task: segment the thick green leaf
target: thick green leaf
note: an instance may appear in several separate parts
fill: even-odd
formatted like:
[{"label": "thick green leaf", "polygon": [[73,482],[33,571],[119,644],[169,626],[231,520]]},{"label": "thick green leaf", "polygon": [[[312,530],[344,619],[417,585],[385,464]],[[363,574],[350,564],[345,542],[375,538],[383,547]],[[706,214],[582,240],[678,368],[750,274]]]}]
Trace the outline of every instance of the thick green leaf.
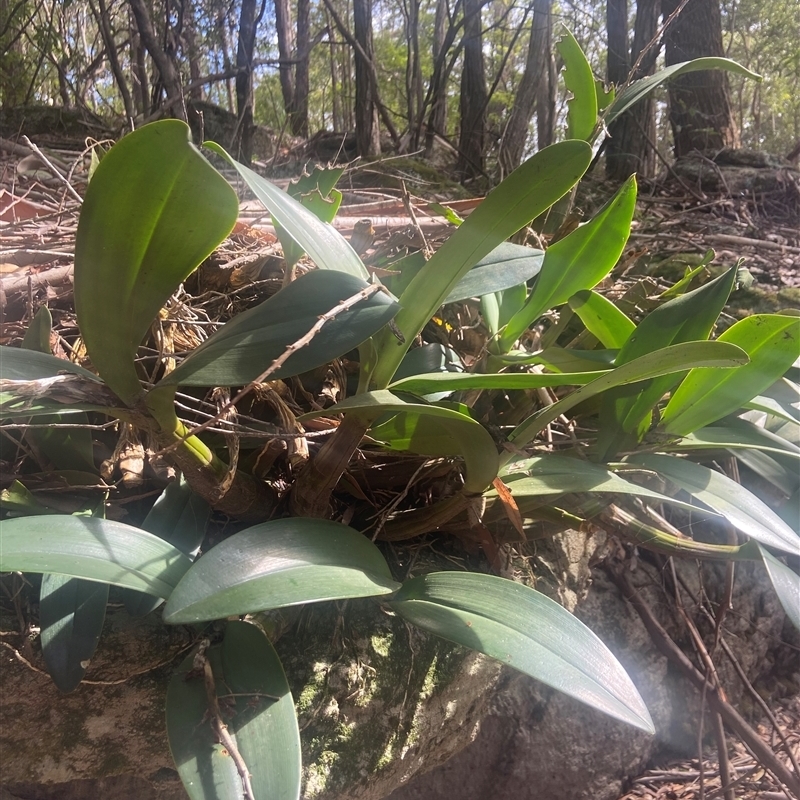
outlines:
[{"label": "thick green leaf", "polygon": [[125,403],[132,404],[142,390],[134,364],[136,350],[165,302],[180,284],[230,232],[238,217],[238,201],[231,187],[191,143],[188,125],[176,120],[164,120],[142,127],[121,139],[101,161],[88,188],[81,210],[75,249],[75,306],[84,343],[98,373]]},{"label": "thick green leaf", "polygon": [[405,342],[401,342],[391,331],[382,332],[379,342],[379,361],[373,377],[376,386],[381,389],[388,385],[404,355],[415,338],[466,273],[504,241],[548,208],[569,191],[585,172],[591,160],[591,149],[587,143],[580,141],[565,141],[543,149],[526,161],[489,194],[416,275],[400,297],[402,308],[395,322]]},{"label": "thick green leaf", "polygon": [[528,365],[542,365],[555,372],[562,373],[596,371],[600,369],[606,371],[612,368],[616,357],[619,351],[615,349],[607,350],[582,350],[554,347],[547,348],[532,355],[524,352],[514,352],[493,357],[503,364]]},{"label": "thick green leaf", "polygon": [[682,371],[695,365],[723,367],[734,367],[746,362],[746,353],[734,345],[717,342],[688,342],[670,346],[633,360],[606,373],[540,412],[530,417],[514,429],[508,438],[518,447],[528,443],[551,422],[581,402],[616,387],[669,374],[678,371]]},{"label": "thick green leaf", "polygon": [[474,297],[479,297],[523,284],[539,274],[544,256],[544,251],[508,242],[503,242],[495,248],[466,273],[444,300],[444,304],[458,302]]},{"label": "thick green leaf", "polygon": [[635,329],[635,323],[603,295],[590,290],[582,290],[573,295],[569,300],[569,305],[580,318],[586,327],[600,342],[605,348],[618,349],[623,346]]},{"label": "thick green leaf", "polygon": [[[428,417],[435,421],[441,428],[457,445],[457,452],[463,456],[465,463],[464,489],[467,493],[480,494],[489,486],[497,475],[498,465],[497,449],[492,438],[485,428],[469,416],[438,405],[425,405],[421,403],[408,403],[385,389],[357,395],[320,412],[304,415],[300,420],[322,415],[329,415],[343,412],[355,414],[362,419],[372,422],[387,414],[394,412],[409,415],[397,423],[408,432],[407,440],[411,440],[419,417]],[[421,449],[421,454],[442,454],[436,449],[442,446],[438,443],[428,445],[434,450]],[[427,448],[422,431],[415,440],[421,448]],[[426,422],[424,431],[430,430]]]},{"label": "thick green leaf", "polygon": [[100,383],[100,379],[92,373],[76,364],[49,354],[15,347],[0,346],[0,378],[6,380],[33,381],[53,377],[63,373],[71,373],[82,377],[91,382]]},{"label": "thick green leaf", "polygon": [[[643,319],[620,350],[615,363],[621,365],[663,347],[680,343],[707,339],[728,298],[736,278],[737,268],[733,267],[711,282],[660,306]],[[610,393],[604,398],[600,416],[601,423],[598,450],[607,461],[622,447],[640,440],[649,422],[652,409],[680,379],[680,375],[671,374],[662,377],[645,386],[629,386]]]},{"label": "thick green leaf", "polygon": [[[238,315],[202,344],[173,371],[162,380],[159,385],[220,386],[233,386],[245,384],[256,378],[293,344],[310,331],[322,315],[331,311],[334,307],[369,287],[365,281],[346,273],[329,270],[315,270],[298,278],[263,303]],[[304,372],[331,361],[355,348],[386,324],[396,313],[398,304],[381,290],[330,320],[308,344],[291,355],[278,371],[269,376],[271,380]]]},{"label": "thick green leaf", "polygon": [[364,280],[369,280],[369,273],[360,258],[347,241],[333,226],[320,220],[317,216],[288,194],[249,168],[235,161],[217,143],[207,142],[203,145],[226,159],[235,169],[278,224],[285,230],[303,251],[307,253],[320,269],[339,271]]},{"label": "thick green leaf", "polygon": [[[297,800],[300,794],[301,768],[300,736],[292,696],[279,658],[263,633],[253,623],[228,622],[222,644],[213,646],[205,653],[213,672],[216,691],[224,716],[223,720],[248,770],[254,795],[257,800]],[[240,800],[244,797],[242,779],[230,754],[218,740],[210,719],[208,698],[203,675],[194,671],[194,655],[184,660],[171,680],[167,691],[166,710],[167,732],[171,753],[190,800]]]},{"label": "thick green leaf", "polygon": [[[395,378],[400,379],[422,374],[435,373],[451,374],[456,373],[464,374],[464,366],[458,353],[451,348],[437,343],[428,343],[416,348],[410,349],[399,366]],[[424,394],[424,399],[429,402],[433,402],[444,399],[450,394],[450,390],[446,390]]]},{"label": "thick green leaf", "polygon": [[800,576],[762,547],[759,547],[768,574],[778,597],[788,617],[796,629],[800,631]]},{"label": "thick green leaf", "polygon": [[576,39],[569,30],[565,29],[563,35],[556,45],[565,65],[563,77],[566,87],[572,94],[572,98],[568,100],[567,131],[567,139],[589,140],[597,123],[598,107],[597,89],[591,67]]},{"label": "thick green leaf", "polygon": [[507,352],[527,327],[549,309],[567,302],[576,292],[594,287],[607,275],[617,262],[628,239],[637,194],[636,179],[633,175],[594,218],[548,248],[545,254],[541,272],[527,303],[509,322],[500,339],[499,352]]},{"label": "thick green leaf", "polygon": [[0,572],[16,571],[60,574],[129,588],[167,598],[192,561],[178,550],[158,537],[126,524],[101,519],[61,515],[25,517],[4,521],[0,533]]},{"label": "thick green leaf", "polygon": [[691,371],[673,394],[662,416],[662,425],[666,433],[684,435],[710,424],[735,411],[762,391],[766,390],[788,370],[800,353],[800,321],[797,317],[776,315],[752,315],[737,322],[718,337],[718,341],[732,343],[742,348],[750,358],[749,363],[736,369],[720,373],[715,370],[696,369]]},{"label": "thick green leaf", "polygon": [[667,67],[653,75],[635,81],[619,93],[611,104],[605,116],[604,121],[607,126],[637,102],[645,97],[664,82],[672,78],[692,72],[713,69],[721,69],[759,81],[763,80],[761,76],[748,70],[736,62],[728,59],[715,57],[705,57]]},{"label": "thick green leaf", "polygon": [[629,457],[628,461],[648,468],[671,481],[726,518],[735,528],[759,543],[800,555],[800,536],[763,502],[740,484],[720,473],[698,464],[682,459],[664,455],[638,454]]},{"label": "thick green leaf", "polygon": [[595,372],[561,373],[501,373],[497,374],[467,373],[460,374],[448,373],[431,373],[415,375],[393,382],[390,386],[391,391],[400,391],[423,395],[433,392],[473,389],[527,389],[575,385],[582,385],[609,373],[609,369]]},{"label": "thick green leaf", "polygon": [[497,577],[472,573],[446,572],[426,575],[407,581],[389,604],[394,611],[420,627],[455,642],[493,657],[609,715],[649,732],[654,732],[651,718],[637,690],[620,664],[598,637],[561,606],[531,588]]},{"label": "thick green leaf", "polygon": [[706,450],[718,450],[722,448],[733,450],[735,455],[739,449],[753,449],[769,452],[773,452],[790,457],[800,459],[800,448],[785,439],[750,422],[739,419],[729,419],[718,425],[703,428],[679,440],[672,446],[664,445],[662,449],[669,449],[677,451]]},{"label": "thick green leaf", "polygon": [[20,515],[25,516],[47,515],[59,513],[43,505],[19,480],[13,480],[7,488],[0,491],[0,509],[16,516]]},{"label": "thick green leaf", "polygon": [[[289,185],[287,192],[324,223],[332,223],[341,204],[342,194],[334,189],[345,168],[325,168],[315,167],[310,174],[305,174]],[[284,257],[288,265],[294,266],[304,254],[304,251],[277,221],[273,220],[275,224],[275,229],[280,241]]]},{"label": "thick green leaf", "polygon": [[[206,500],[194,492],[184,478],[181,477],[168,485],[156,501],[142,524],[142,529],[160,537],[187,555],[192,557],[196,555],[204,538],[211,511],[211,507]],[[153,610],[160,604],[160,600],[149,595],[127,589],[122,591],[122,597],[128,612],[131,616],[142,616]]]},{"label": "thick green leaf", "polygon": [[50,339],[52,328],[52,316],[47,306],[42,305],[37,311],[23,337],[22,344],[22,349],[50,354],[52,353]]},{"label": "thick green leaf", "polygon": [[[58,427],[39,427],[30,429],[27,434],[40,452],[45,455],[56,469],[95,471],[91,432],[85,427],[64,428]],[[50,338],[52,327],[52,317],[46,306],[42,306],[36,314],[23,339],[22,349],[51,355]],[[73,413],[68,418],[58,415],[40,417],[37,421],[37,425],[62,424],[68,421],[78,426],[89,424],[85,413]]]},{"label": "thick green leaf", "polygon": [[[561,495],[569,493],[614,493],[653,498],[652,499],[692,509],[691,505],[631,482],[600,465],[575,458],[552,455],[528,458],[512,462],[502,468],[499,474],[506,486],[516,498]],[[490,497],[496,496],[496,490],[490,489],[485,496]]]},{"label": "thick green leaf", "polygon": [[259,524],[233,535],[204,554],[185,575],[172,594],[164,610],[164,620],[171,624],[206,621],[253,612],[310,602],[385,594],[394,591],[397,586],[381,553],[364,535],[342,524],[320,519],[288,518]]},{"label": "thick green leaf", "polygon": [[54,574],[46,574],[42,577],[39,611],[42,651],[47,670],[59,690],[66,693],[72,692],[79,685],[94,654],[103,628],[109,587],[105,584]]}]

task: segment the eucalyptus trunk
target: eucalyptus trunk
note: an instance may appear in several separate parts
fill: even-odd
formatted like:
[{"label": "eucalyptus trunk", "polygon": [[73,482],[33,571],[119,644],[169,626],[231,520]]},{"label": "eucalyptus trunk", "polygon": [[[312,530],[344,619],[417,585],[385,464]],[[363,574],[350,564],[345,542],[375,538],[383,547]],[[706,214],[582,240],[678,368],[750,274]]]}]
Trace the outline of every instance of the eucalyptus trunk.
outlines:
[{"label": "eucalyptus trunk", "polygon": [[[606,176],[611,180],[622,182],[634,173],[646,178],[654,177],[656,169],[656,155],[654,147],[656,136],[655,101],[651,94],[636,104],[610,126],[606,154]],[[630,79],[639,79],[653,74],[660,46],[654,46],[641,55],[656,35],[659,18],[659,0],[638,0],[633,41],[631,53],[631,64],[639,63]]]},{"label": "eucalyptus trunk", "polygon": [[456,168],[463,181],[472,179],[484,174],[484,152],[486,136],[486,115],[487,95],[483,51],[483,42],[481,26],[481,0],[465,0],[464,12],[463,60],[460,97],[460,117],[459,156]]},{"label": "eucalyptus trunk", "polygon": [[360,156],[380,155],[380,144],[374,96],[377,87],[373,87],[374,57],[372,30],[372,0],[354,0],[353,6],[354,24],[354,37],[359,46],[355,51],[355,103],[357,151]]},{"label": "eucalyptus trunk", "polygon": [[[736,145],[738,139],[732,113],[727,73],[719,70],[690,73],[669,82],[670,121],[673,132],[675,156],[679,157],[694,151],[709,152]],[[665,33],[665,57],[667,66],[705,56],[724,57],[719,0],[690,0]],[[662,0],[662,12],[665,17],[674,12],[680,0]]]},{"label": "eucalyptus trunk", "polygon": [[520,165],[529,136],[530,123],[538,104],[543,89],[549,89],[550,74],[549,53],[550,10],[551,0],[534,0],[533,7],[534,11],[524,72],[516,92],[511,112],[500,143],[499,159],[503,177]]}]

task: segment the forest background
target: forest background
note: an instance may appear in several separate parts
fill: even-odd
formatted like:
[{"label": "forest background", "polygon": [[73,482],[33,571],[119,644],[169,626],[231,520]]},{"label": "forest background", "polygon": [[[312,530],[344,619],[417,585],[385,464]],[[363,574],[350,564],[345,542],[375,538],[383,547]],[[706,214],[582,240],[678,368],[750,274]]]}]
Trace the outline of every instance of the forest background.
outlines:
[{"label": "forest background", "polygon": [[608,0],[604,3],[545,0],[16,0],[0,0],[0,100],[5,110],[37,103],[83,109],[128,129],[168,114],[193,122],[193,104],[207,100],[238,116],[234,151],[244,161],[252,159],[254,123],[267,127],[283,142],[325,131],[355,131],[355,152],[366,157],[388,151],[431,155],[438,142],[452,149],[461,181],[494,182],[512,170],[525,156],[563,137],[567,98],[557,41],[564,26],[571,31],[587,54],[596,75],[612,86],[652,73],[656,68],[707,55],[726,55],[765,77],[761,83],[721,72],[695,73],[673,82],[663,95],[641,102],[613,127],[606,143],[607,175],[622,180],[635,170],[641,178],[652,177],[669,156],[671,140],[676,155],[738,145],[796,159],[800,140],[800,95],[794,90],[800,80],[800,17],[796,3],[785,0]]}]

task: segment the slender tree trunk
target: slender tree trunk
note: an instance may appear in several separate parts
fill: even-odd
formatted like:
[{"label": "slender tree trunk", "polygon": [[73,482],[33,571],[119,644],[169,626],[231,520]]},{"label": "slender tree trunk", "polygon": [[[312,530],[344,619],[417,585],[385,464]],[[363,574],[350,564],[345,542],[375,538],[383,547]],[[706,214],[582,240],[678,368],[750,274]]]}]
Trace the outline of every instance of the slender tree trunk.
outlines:
[{"label": "slender tree trunk", "polygon": [[201,76],[200,59],[200,49],[198,45],[197,24],[194,3],[188,1],[187,16],[184,22],[183,38],[189,62],[191,86],[189,93],[190,99],[195,102],[202,101],[204,96],[203,84],[199,82]]},{"label": "slender tree trunk", "polygon": [[407,14],[405,22],[407,49],[406,72],[406,91],[407,107],[408,141],[410,150],[416,150],[419,143],[419,128],[417,124],[423,103],[422,84],[422,78],[419,43],[419,18],[420,4],[419,0],[408,0]]},{"label": "slender tree trunk", "polygon": [[[648,95],[612,124],[609,130],[610,137],[606,149],[606,176],[613,181],[622,182],[635,172],[646,178],[653,177],[656,170],[656,154],[652,144],[656,141],[655,118],[655,99]],[[633,43],[631,54],[631,63],[635,63],[644,49],[657,33],[659,14],[659,0],[638,0]],[[649,50],[641,61],[633,79],[639,79],[653,74],[660,47],[655,46]]]},{"label": "slender tree trunk", "polygon": [[534,0],[534,13],[543,17],[541,32],[543,69],[541,78],[538,84],[537,109],[537,143],[540,150],[554,143],[555,135],[557,72],[552,46],[553,38],[552,0]]},{"label": "slender tree trunk", "polygon": [[359,46],[355,53],[355,100],[357,152],[361,156],[380,155],[380,142],[375,110],[373,82],[371,73],[374,69],[374,55],[372,37],[372,0],[354,0],[353,5],[355,39]]},{"label": "slender tree trunk", "polygon": [[145,115],[148,107],[149,85],[145,60],[145,50],[131,11],[129,18],[129,57],[132,82],[134,109],[137,115]]},{"label": "slender tree trunk", "polygon": [[131,7],[141,39],[156,66],[167,95],[167,100],[170,104],[171,113],[178,118],[186,122],[187,118],[185,105],[183,101],[180,78],[174,64],[159,43],[147,8],[143,0],[129,0]]},{"label": "slender tree trunk", "polygon": [[297,9],[296,54],[294,97],[290,117],[290,124],[293,135],[307,138],[309,133],[309,67],[311,43],[310,32],[310,0],[298,0]]},{"label": "slender tree trunk", "polygon": [[97,20],[101,36],[103,40],[111,70],[118,87],[125,111],[126,119],[131,120],[135,115],[134,107],[125,77],[121,66],[114,36],[111,27],[108,9],[104,0],[98,0],[99,8],[95,8],[94,4],[90,2],[90,7]]},{"label": "slender tree trunk", "polygon": [[293,64],[290,63],[295,53],[294,42],[294,34],[289,0],[274,0],[276,30],[280,63],[279,64],[279,79],[285,112],[289,117],[294,106],[294,73]]},{"label": "slender tree trunk", "polygon": [[536,108],[542,85],[549,85],[549,71],[547,38],[550,25],[550,0],[534,0],[533,6],[534,12],[528,50],[524,72],[515,95],[512,109],[500,145],[499,158],[502,175],[507,175],[521,163],[529,133],[530,122]]},{"label": "slender tree trunk", "polygon": [[[437,0],[435,15],[435,23],[433,45],[433,55],[434,69],[428,90],[430,106],[425,138],[425,156],[431,157],[435,135],[445,136],[447,124],[447,85],[449,74],[447,56],[455,38],[456,27],[448,17],[448,0]],[[423,108],[420,112],[419,126],[421,132]],[[455,14],[462,0],[458,0],[454,9]]]},{"label": "slender tree trunk", "polygon": [[266,0],[262,0],[260,13],[256,16],[256,0],[242,0],[237,51],[237,63],[236,90],[238,125],[236,145],[234,151],[243,163],[248,164],[252,161],[252,145],[254,125],[253,118],[253,69],[252,65],[257,26],[264,11]]},{"label": "slender tree trunk", "polygon": [[481,15],[481,0],[464,0],[464,15],[463,61],[460,96],[460,119],[459,158],[456,168],[463,181],[480,176],[484,170],[485,124],[485,112],[487,95],[482,44]]},{"label": "slender tree trunk", "polygon": [[[731,109],[727,74],[720,70],[689,73],[669,83],[670,119],[673,132],[676,158],[695,150],[709,152],[736,145],[737,137]],[[668,66],[703,56],[723,56],[720,7],[719,0],[690,0],[665,34],[666,62]],[[678,0],[662,0],[662,12],[665,17],[677,8]]]}]

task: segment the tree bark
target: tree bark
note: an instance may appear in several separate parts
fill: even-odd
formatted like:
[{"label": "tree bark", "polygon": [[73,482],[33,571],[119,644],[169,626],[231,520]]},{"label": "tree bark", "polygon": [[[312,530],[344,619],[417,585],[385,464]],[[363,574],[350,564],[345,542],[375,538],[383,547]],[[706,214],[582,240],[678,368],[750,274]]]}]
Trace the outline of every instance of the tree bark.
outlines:
[{"label": "tree bark", "polygon": [[262,0],[261,10],[256,17],[256,0],[242,0],[238,35],[236,90],[238,125],[236,141],[234,145],[234,152],[237,158],[247,165],[252,161],[252,145],[254,125],[253,118],[253,55],[257,26],[265,8],[265,0]]},{"label": "tree bark", "polygon": [[487,93],[482,45],[481,14],[481,0],[465,0],[464,9],[463,61],[460,96],[460,116],[459,157],[456,168],[463,181],[478,177],[484,173],[485,115]]},{"label": "tree bark", "polygon": [[537,143],[540,150],[554,143],[555,135],[557,72],[556,65],[552,49],[553,33],[553,25],[552,4],[551,0],[536,0],[534,6],[535,14],[543,14],[544,22],[542,33],[543,60],[544,68],[540,81],[537,102]]},{"label": "tree bark", "polygon": [[551,0],[533,0],[534,13],[528,50],[524,72],[515,95],[513,106],[500,143],[499,160],[503,177],[520,165],[528,138],[531,118],[536,110],[543,86],[549,87],[548,32],[551,26],[550,19],[550,10]]},{"label": "tree bark", "polygon": [[359,45],[355,53],[355,93],[356,135],[357,151],[359,156],[371,156],[380,154],[380,144],[374,100],[374,92],[371,72],[374,70],[374,54],[372,36],[372,0],[354,0],[353,7],[355,40]]},{"label": "tree bark", "polygon": [[[430,106],[425,138],[425,155],[428,159],[432,152],[435,135],[445,136],[447,121],[447,84],[450,72],[448,61],[448,54],[454,42],[458,26],[453,20],[458,12],[462,0],[456,0],[452,20],[449,16],[448,0],[437,0],[435,16],[435,25],[433,47],[434,70],[429,84],[428,97],[424,106],[429,102]],[[420,119],[420,130],[422,124]]]},{"label": "tree bark", "polygon": [[[679,157],[695,150],[707,152],[735,146],[737,138],[731,107],[727,74],[721,70],[690,73],[669,83],[670,121],[673,132],[675,156]],[[690,0],[665,34],[665,53],[667,66],[704,56],[723,56],[719,0]],[[678,7],[678,0],[662,0],[662,13],[666,17]]]},{"label": "tree bark", "polygon": [[309,93],[309,64],[311,44],[310,27],[309,0],[298,0],[297,9],[296,54],[294,96],[290,116],[290,125],[293,135],[307,138],[309,133],[309,113],[308,109]]},{"label": "tree bark", "polygon": [[[610,126],[606,152],[606,176],[613,181],[622,182],[634,173],[647,178],[653,177],[656,169],[656,155],[653,145],[656,137],[655,124],[655,101],[651,95],[641,100]],[[635,63],[644,49],[655,35],[658,27],[659,9],[658,0],[638,0],[633,43],[630,62]],[[637,80],[653,74],[660,47],[655,45],[645,55],[632,78]]]},{"label": "tree bark", "polygon": [[291,15],[291,8],[289,0],[275,0],[275,19],[279,58],[280,60],[278,72],[285,113],[289,116],[294,106],[294,70],[291,62],[294,52],[294,34]]},{"label": "tree bark", "polygon": [[172,113],[178,118],[187,121],[186,107],[183,101],[180,79],[175,66],[159,43],[151,21],[149,12],[143,0],[129,0],[130,4],[142,42],[153,60],[155,64],[167,95],[167,99],[171,104]]}]

